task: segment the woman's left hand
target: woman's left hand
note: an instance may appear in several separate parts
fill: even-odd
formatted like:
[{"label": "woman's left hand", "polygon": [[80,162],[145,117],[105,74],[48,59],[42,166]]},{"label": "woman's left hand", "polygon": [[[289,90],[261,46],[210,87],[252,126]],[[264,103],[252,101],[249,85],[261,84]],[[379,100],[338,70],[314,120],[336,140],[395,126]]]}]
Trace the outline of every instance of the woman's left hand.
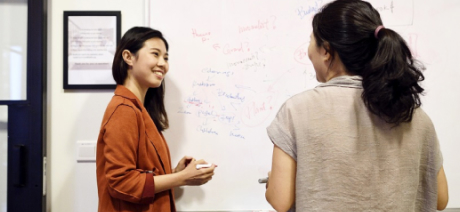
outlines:
[{"label": "woman's left hand", "polygon": [[190,156],[184,156],[178,163],[176,167],[176,168],[173,169],[173,173],[175,173],[181,171],[187,167],[187,165],[191,162],[195,160],[197,160]]}]

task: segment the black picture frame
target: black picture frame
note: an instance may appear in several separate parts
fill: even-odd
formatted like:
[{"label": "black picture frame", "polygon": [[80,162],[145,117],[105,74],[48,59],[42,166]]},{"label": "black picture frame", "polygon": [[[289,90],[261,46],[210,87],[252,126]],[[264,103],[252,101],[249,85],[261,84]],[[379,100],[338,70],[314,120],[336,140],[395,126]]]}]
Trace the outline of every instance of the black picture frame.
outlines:
[{"label": "black picture frame", "polygon": [[121,36],[121,11],[64,11],[64,28],[63,51],[63,89],[114,89],[117,85],[113,79],[111,70],[113,58],[116,48]]}]

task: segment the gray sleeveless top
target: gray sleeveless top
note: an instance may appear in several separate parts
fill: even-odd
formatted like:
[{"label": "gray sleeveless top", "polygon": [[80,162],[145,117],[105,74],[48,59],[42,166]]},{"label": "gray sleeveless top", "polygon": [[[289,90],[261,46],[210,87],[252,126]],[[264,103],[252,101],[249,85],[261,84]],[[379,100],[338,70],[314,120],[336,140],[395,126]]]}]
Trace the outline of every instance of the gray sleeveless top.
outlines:
[{"label": "gray sleeveless top", "polygon": [[333,79],[312,89],[296,95],[286,101],[267,130],[269,136],[273,143],[297,161],[295,207],[297,211],[355,211],[436,211],[437,199],[437,174],[442,165],[442,156],[434,127],[430,119],[421,108],[415,110],[412,121],[394,127],[368,111],[361,98],[362,91],[361,78],[357,76],[341,76]]}]

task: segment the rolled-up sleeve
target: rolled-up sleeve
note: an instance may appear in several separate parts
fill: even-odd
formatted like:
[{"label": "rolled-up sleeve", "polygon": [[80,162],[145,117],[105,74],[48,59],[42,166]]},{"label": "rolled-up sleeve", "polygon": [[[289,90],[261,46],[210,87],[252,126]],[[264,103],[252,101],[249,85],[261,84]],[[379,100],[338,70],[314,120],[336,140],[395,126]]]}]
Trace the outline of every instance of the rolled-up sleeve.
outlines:
[{"label": "rolled-up sleeve", "polygon": [[128,105],[119,105],[112,114],[105,126],[105,131],[103,139],[105,144],[103,153],[106,160],[104,170],[109,192],[112,197],[135,203],[147,203],[153,200],[155,193],[155,188],[154,184],[153,173],[136,168],[137,160],[137,152],[139,144],[140,131],[138,121],[138,115],[132,107]]}]

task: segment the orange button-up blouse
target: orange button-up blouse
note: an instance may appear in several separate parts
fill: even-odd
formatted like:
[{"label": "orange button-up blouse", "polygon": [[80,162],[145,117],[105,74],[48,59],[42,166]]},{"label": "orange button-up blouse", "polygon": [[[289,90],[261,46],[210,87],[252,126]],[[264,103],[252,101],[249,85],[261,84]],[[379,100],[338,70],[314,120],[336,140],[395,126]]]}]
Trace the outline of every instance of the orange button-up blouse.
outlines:
[{"label": "orange button-up blouse", "polygon": [[170,174],[172,171],[169,150],[163,136],[157,129],[154,123],[145,108],[132,92],[122,85],[118,85],[114,96],[108,105],[103,118],[97,144],[96,165],[99,205],[98,212],[121,211],[125,212],[138,211],[146,212],[161,211],[175,211],[175,204],[172,190],[167,190],[155,194],[154,175],[159,175]]}]

